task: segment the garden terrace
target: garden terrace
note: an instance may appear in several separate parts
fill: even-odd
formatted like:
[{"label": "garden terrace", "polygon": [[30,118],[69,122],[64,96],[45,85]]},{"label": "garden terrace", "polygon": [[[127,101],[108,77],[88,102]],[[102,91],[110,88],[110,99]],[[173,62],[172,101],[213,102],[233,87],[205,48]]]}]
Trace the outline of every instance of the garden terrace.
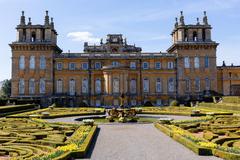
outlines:
[{"label": "garden terrace", "polygon": [[20,119],[14,118],[8,119],[5,118],[0,120],[0,125],[1,129],[0,134],[0,159],[28,159],[39,160],[44,159],[48,160],[57,159],[65,159],[68,157],[80,157],[84,156],[94,134],[97,126],[93,126],[87,125],[88,126],[72,124],[54,123],[48,123],[42,120],[38,119]]},{"label": "garden terrace", "polygon": [[222,116],[208,116],[203,118],[199,118],[191,120],[175,121],[167,122],[161,121],[155,124],[155,126],[168,135],[177,141],[181,143],[196,153],[200,155],[210,155],[212,154],[219,157],[226,159],[232,159],[230,160],[240,159],[240,116],[220,115]]},{"label": "garden terrace", "polygon": [[52,118],[65,117],[72,116],[89,115],[103,114],[105,113],[105,109],[101,108],[65,108],[56,108],[48,107],[50,108],[42,109],[38,110],[29,112],[22,113],[9,116],[7,117],[10,118],[27,118],[31,117],[38,118],[43,118],[47,119]]},{"label": "garden terrace", "polygon": [[0,106],[0,117],[6,116],[7,115],[19,113],[29,111],[35,110],[40,108],[37,105],[33,104],[23,104],[25,105],[20,105],[4,106]]}]

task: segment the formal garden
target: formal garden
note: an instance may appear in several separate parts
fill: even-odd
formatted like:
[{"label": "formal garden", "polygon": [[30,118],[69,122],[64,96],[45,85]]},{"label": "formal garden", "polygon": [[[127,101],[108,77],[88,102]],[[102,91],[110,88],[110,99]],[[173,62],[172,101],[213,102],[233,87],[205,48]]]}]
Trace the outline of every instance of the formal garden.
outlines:
[{"label": "formal garden", "polygon": [[[176,141],[182,144],[194,152],[198,155],[212,155],[226,159],[232,159],[230,160],[240,159],[240,97],[224,97],[217,103],[198,103],[193,107],[179,106],[157,107],[144,107],[109,109],[89,107],[78,107],[74,108],[64,107],[56,107],[54,104],[46,108],[40,109],[39,105],[33,104],[27,104],[4,106],[0,106],[0,114],[2,118],[0,120],[0,159],[27,159],[42,160],[76,158],[81,158],[85,156],[95,134],[99,124],[108,124],[131,123],[129,124],[153,123],[155,127]],[[49,122],[48,119],[55,119],[64,117],[75,117],[76,123]],[[186,120],[174,120],[170,118],[165,118],[169,115],[174,115],[188,117],[193,117]]]}]

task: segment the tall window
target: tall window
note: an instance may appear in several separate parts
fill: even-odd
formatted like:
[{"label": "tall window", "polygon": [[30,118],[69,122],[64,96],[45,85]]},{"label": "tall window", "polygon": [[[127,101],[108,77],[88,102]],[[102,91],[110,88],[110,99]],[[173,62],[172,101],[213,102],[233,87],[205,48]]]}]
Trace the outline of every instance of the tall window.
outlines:
[{"label": "tall window", "polygon": [[35,69],[35,56],[30,56],[29,64],[30,62],[29,67],[31,69]]},{"label": "tall window", "polygon": [[95,84],[95,92],[98,94],[102,93],[101,92],[101,80],[100,79],[96,79]]},{"label": "tall window", "polygon": [[82,93],[88,93],[88,79],[84,78],[82,81]]},{"label": "tall window", "polygon": [[46,69],[46,60],[45,56],[40,56],[40,69]]},{"label": "tall window", "polygon": [[114,78],[113,81],[113,87],[112,85],[113,89],[113,93],[119,93],[119,86],[120,88],[119,83],[119,79],[118,78]]},{"label": "tall window", "polygon": [[82,69],[84,70],[88,70],[88,64],[89,63],[85,62],[83,63],[82,64]]},{"label": "tall window", "polygon": [[136,69],[136,62],[130,62],[130,68],[132,69]]},{"label": "tall window", "polygon": [[19,94],[24,94],[25,92],[25,86],[24,79],[20,79],[19,82]]},{"label": "tall window", "polygon": [[190,62],[189,57],[184,57],[184,67],[186,68],[190,68]]},{"label": "tall window", "polygon": [[62,70],[63,68],[63,64],[60,62],[59,61],[56,65],[57,70]]},{"label": "tall window", "polygon": [[145,78],[144,77],[143,84],[143,92],[148,93],[149,91],[149,79]]},{"label": "tall window", "polygon": [[174,68],[174,64],[171,60],[171,62],[168,62],[168,69],[173,69]]},{"label": "tall window", "polygon": [[34,94],[35,92],[35,81],[32,77],[29,81],[29,94]]},{"label": "tall window", "polygon": [[161,80],[160,78],[157,78],[156,83],[156,92],[158,92],[158,93],[162,91],[162,87]]},{"label": "tall window", "polygon": [[174,92],[175,88],[174,90],[174,78],[169,78],[168,81],[168,91],[170,92]]},{"label": "tall window", "polygon": [[135,94],[136,94],[136,79],[131,79],[130,84],[130,93]]},{"label": "tall window", "polygon": [[195,80],[195,91],[199,92],[200,90],[200,78],[197,77]]},{"label": "tall window", "polygon": [[72,78],[69,82],[69,93],[71,96],[75,95],[75,80],[73,79]]},{"label": "tall window", "polygon": [[205,81],[206,90],[210,90],[210,86],[211,82],[210,84],[210,79],[208,78],[206,78]]},{"label": "tall window", "polygon": [[60,79],[58,79],[57,82],[57,93],[62,93],[63,91],[63,81]]},{"label": "tall window", "polygon": [[45,79],[43,78],[40,79],[40,83],[39,86],[40,84],[39,89],[40,94],[44,94],[46,89],[44,88],[46,88],[45,85]]},{"label": "tall window", "polygon": [[22,70],[25,68],[25,57],[23,55],[19,57],[19,69]]},{"label": "tall window", "polygon": [[143,62],[143,69],[149,69],[149,63],[147,62]]},{"label": "tall window", "polygon": [[75,70],[76,66],[77,65],[73,62],[70,62],[69,65],[69,70]]},{"label": "tall window", "polygon": [[157,99],[156,102],[156,103],[157,106],[161,106],[162,104],[162,100],[161,99]]},{"label": "tall window", "polygon": [[195,68],[199,68],[200,67],[199,58],[200,57],[194,57],[194,66]]},{"label": "tall window", "polygon": [[101,63],[100,62],[96,62],[95,65],[95,69],[101,69]]},{"label": "tall window", "polygon": [[205,68],[208,68],[209,66],[209,57],[207,56],[206,55],[204,61],[205,61],[204,65],[205,63]]},{"label": "tall window", "polygon": [[185,80],[185,84],[186,88],[185,87],[187,93],[188,92],[190,91],[190,80],[188,78]]},{"label": "tall window", "polygon": [[161,63],[160,62],[156,62],[155,65],[155,69],[161,69]]}]

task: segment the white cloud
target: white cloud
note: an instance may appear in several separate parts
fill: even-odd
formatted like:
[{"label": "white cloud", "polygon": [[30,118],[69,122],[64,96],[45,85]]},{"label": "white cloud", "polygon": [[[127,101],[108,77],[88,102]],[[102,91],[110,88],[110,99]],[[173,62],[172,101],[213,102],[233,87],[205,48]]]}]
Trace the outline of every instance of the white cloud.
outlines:
[{"label": "white cloud", "polygon": [[96,37],[93,36],[93,34],[87,31],[83,31],[85,32],[71,32],[67,34],[67,37],[72,39],[74,41],[87,42],[92,43],[96,43],[100,41],[100,39]]}]

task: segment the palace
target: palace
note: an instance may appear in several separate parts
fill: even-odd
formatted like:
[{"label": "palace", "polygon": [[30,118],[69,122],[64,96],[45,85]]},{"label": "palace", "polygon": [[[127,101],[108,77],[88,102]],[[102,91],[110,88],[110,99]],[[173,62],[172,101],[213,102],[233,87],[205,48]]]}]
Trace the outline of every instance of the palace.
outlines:
[{"label": "palace", "polygon": [[63,53],[57,44],[57,33],[54,26],[53,18],[49,19],[48,10],[46,12],[44,25],[35,25],[31,23],[31,18],[26,25],[24,11],[17,26],[17,40],[10,44],[12,51],[12,97],[19,98],[24,98],[41,99],[44,103],[49,103],[53,101],[74,106],[86,105],[95,106],[116,106],[120,105],[120,97],[124,98],[124,104],[133,106],[148,103],[155,105],[168,105],[170,101],[177,98],[185,99],[194,98],[198,98],[208,91],[213,91],[225,95],[240,95],[240,66],[228,66],[224,65],[217,67],[216,62],[216,52],[218,44],[211,37],[211,28],[205,11],[201,23],[198,18],[196,24],[185,24],[183,13],[182,12],[178,21],[177,17],[172,33],[172,44],[167,50],[167,52],[142,52],[142,48],[128,44],[121,34],[108,34],[105,41],[101,40],[100,45],[89,45],[86,41],[84,44],[84,49],[83,53]]}]

